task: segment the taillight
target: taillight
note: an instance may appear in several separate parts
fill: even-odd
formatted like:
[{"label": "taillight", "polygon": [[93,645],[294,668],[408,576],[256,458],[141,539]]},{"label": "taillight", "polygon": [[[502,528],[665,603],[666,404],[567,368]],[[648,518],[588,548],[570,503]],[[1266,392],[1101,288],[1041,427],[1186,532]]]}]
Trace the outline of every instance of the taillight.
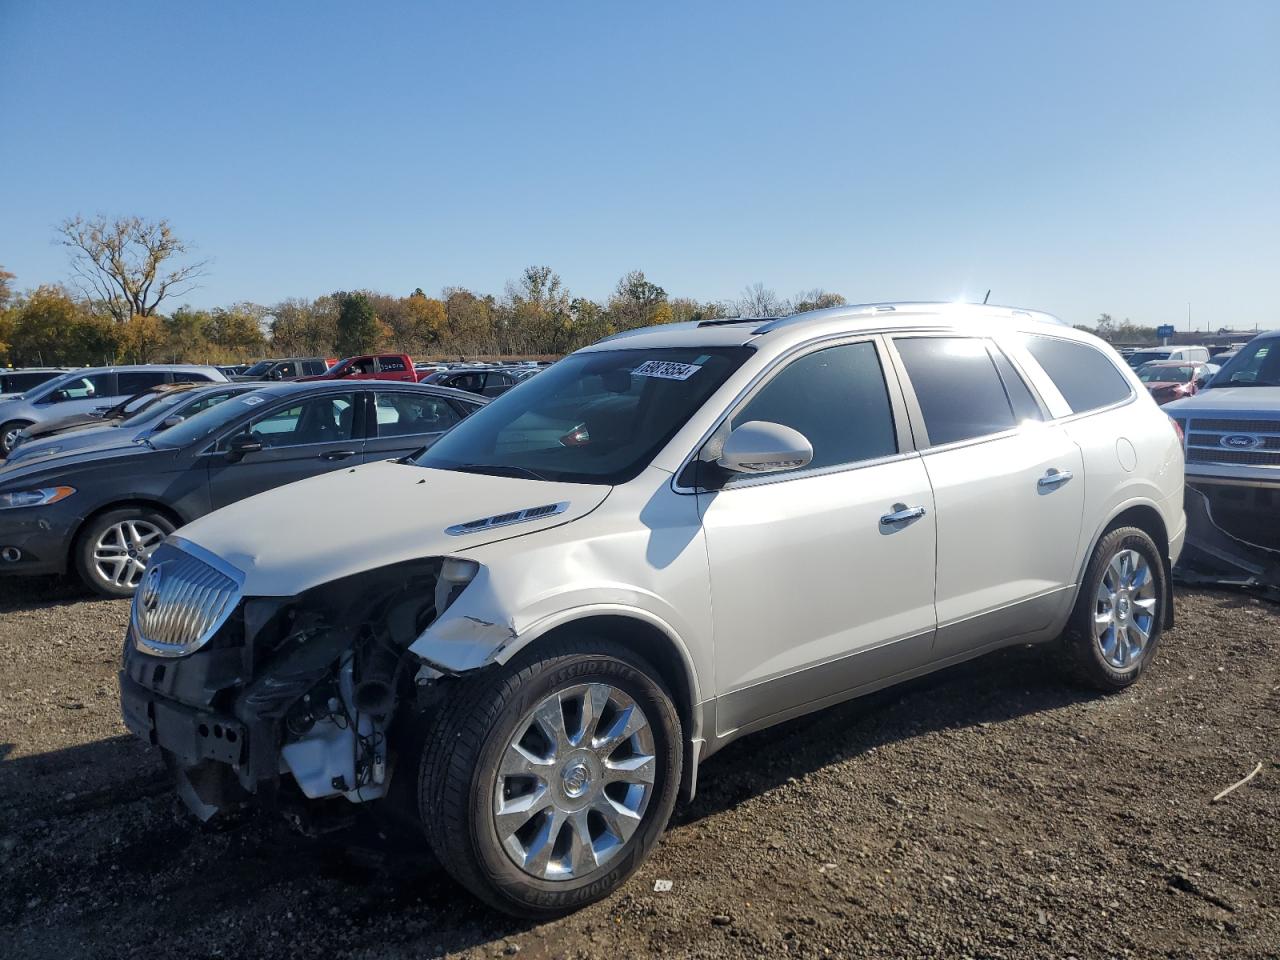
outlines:
[{"label": "taillight", "polygon": [[1183,428],[1180,421],[1172,417],[1168,418],[1173,427],[1179,443],[1181,445],[1185,445],[1185,436]]}]

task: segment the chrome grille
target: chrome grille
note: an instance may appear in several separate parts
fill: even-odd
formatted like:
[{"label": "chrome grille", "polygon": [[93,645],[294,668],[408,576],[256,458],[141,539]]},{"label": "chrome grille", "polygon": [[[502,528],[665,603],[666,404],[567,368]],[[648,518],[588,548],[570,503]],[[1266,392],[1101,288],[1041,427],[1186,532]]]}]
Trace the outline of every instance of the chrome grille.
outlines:
[{"label": "chrome grille", "polygon": [[[1247,466],[1280,467],[1280,419],[1271,420],[1251,418],[1193,417],[1180,419],[1186,438],[1186,458],[1189,463]],[[1242,444],[1224,443],[1224,438],[1242,437]]]},{"label": "chrome grille", "polygon": [[214,555],[180,538],[170,538],[152,553],[142,581],[134,594],[131,619],[136,646],[144,652],[161,656],[183,656],[200,648],[213,636],[231,614],[239,600],[243,585],[243,574]]}]

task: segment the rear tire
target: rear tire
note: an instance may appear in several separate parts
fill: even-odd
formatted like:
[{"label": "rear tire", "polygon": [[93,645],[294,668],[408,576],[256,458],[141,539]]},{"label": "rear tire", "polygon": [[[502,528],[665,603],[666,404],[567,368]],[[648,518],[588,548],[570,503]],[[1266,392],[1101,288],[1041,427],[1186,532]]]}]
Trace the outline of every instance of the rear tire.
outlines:
[{"label": "rear tire", "polygon": [[1067,674],[1077,682],[1108,692],[1120,691],[1136,681],[1151,662],[1161,635],[1169,596],[1165,565],[1153,539],[1139,527],[1121,527],[1106,533],[1096,546],[1089,563],[1067,628],[1059,639],[1059,658]]},{"label": "rear tire", "polygon": [[140,580],[151,552],[176,528],[168,516],[152,508],[137,506],[112,509],[92,519],[79,534],[74,549],[75,567],[82,581],[91,589],[103,596],[114,598],[131,597]]},{"label": "rear tire", "polygon": [[498,910],[521,917],[540,919],[562,915],[610,895],[642,864],[664,829],[674,806],[680,781],[683,742],[679,716],[656,671],[624,646],[598,638],[586,637],[562,641],[456,683],[427,737],[419,778],[418,807],[429,843],[449,873],[476,896]]}]

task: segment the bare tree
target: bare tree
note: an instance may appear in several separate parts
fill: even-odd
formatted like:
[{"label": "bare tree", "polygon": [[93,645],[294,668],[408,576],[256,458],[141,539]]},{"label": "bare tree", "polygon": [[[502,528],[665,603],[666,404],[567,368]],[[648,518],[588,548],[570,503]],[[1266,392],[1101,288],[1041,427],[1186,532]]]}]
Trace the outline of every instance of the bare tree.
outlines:
[{"label": "bare tree", "polygon": [[735,304],[737,315],[746,318],[762,318],[779,316],[786,312],[786,305],[778,297],[774,291],[764,287],[763,283],[757,282],[744,289],[742,297],[737,300]]},{"label": "bare tree", "polygon": [[198,279],[204,275],[208,260],[181,265],[173,261],[188,253],[188,246],[174,235],[167,220],[148,221],[138,217],[120,217],[112,220],[100,215],[90,220],[78,215],[57,225],[58,242],[72,251],[72,267],[77,285],[87,297],[101,303],[117,322],[126,322],[134,317],[154,315],[160,303],[168,297],[181,296],[196,288]]}]

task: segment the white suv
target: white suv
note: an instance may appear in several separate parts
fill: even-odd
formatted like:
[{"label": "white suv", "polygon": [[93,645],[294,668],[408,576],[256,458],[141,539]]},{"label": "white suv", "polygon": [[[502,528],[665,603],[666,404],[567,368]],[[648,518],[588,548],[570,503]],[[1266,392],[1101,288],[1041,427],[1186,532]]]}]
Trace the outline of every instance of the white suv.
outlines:
[{"label": "white suv", "polygon": [[1183,453],[1175,428],[1111,348],[1044,315],[998,307],[897,304],[838,308],[783,319],[710,321],[627,331],[573,354],[499,398],[413,458],[362,465],[253,497],[194,522],[158,549],[136,594],[120,683],[127,725],[168,753],[183,798],[202,817],[261,793],[305,810],[331,798],[401,805],[418,819],[443,864],[471,891],[501,909],[534,917],[562,913],[609,894],[645,859],[681,794],[692,795],[698,763],[737,736],[1016,642],[1051,644],[1077,677],[1112,691],[1139,677],[1172,615],[1169,570],[1183,543]]}]

